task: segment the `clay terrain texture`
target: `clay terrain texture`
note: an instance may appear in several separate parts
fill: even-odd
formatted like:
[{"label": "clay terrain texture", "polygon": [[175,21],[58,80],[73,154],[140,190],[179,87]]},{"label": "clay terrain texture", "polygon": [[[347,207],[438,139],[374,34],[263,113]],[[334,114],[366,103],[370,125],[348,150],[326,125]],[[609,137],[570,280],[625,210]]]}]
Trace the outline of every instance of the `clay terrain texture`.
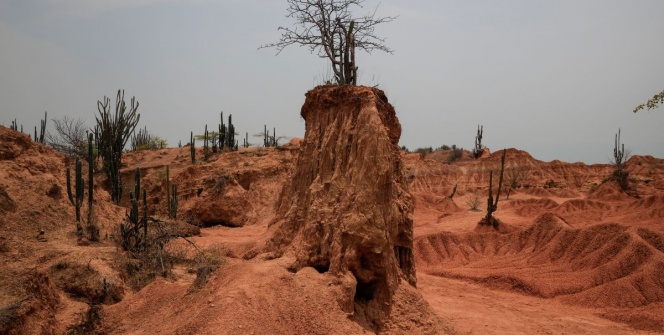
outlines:
[{"label": "clay terrain texture", "polygon": [[[67,197],[66,168],[75,162],[18,132],[0,126],[0,334],[549,334],[648,334],[664,332],[664,159],[635,155],[626,163],[630,189],[624,192],[611,178],[612,165],[540,161],[519,149],[506,149],[505,182],[494,217],[501,223],[498,229],[477,225],[486,213],[490,171],[499,172],[502,149],[484,150],[476,160],[468,151],[439,150],[426,154],[400,151],[401,126],[384,92],[371,87],[317,87],[306,94],[301,114],[306,126],[305,137],[277,147],[250,147],[203,157],[202,148],[197,148],[197,162],[192,164],[188,147],[132,152],[123,155],[122,176],[126,190],[120,206],[112,204],[103,172],[95,173],[94,217],[101,230],[99,243],[76,239],[75,209]],[[214,268],[196,267],[189,263],[173,261],[171,271],[141,281],[130,274],[140,272],[118,245],[119,225],[125,219],[135,168],[140,168],[150,216],[164,221],[172,237],[163,250],[182,256],[205,252],[221,259]],[[170,166],[170,180],[179,187],[178,220],[167,219],[165,167]],[[478,210],[470,210],[468,202],[479,198]],[[95,327],[80,331],[86,320]]]}]

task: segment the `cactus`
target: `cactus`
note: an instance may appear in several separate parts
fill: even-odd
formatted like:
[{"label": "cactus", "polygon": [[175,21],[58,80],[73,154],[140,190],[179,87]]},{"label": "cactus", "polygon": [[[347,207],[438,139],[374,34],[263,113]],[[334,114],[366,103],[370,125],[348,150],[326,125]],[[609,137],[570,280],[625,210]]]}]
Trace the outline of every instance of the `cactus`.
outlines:
[{"label": "cactus", "polygon": [[278,146],[278,140],[276,136],[276,128],[273,127],[273,130],[272,137],[268,131],[266,125],[264,125],[264,147],[274,147]]},{"label": "cactus", "polygon": [[88,155],[87,159],[88,165],[88,225],[87,227],[89,235],[89,239],[92,241],[99,241],[99,229],[96,225],[93,219],[94,214],[93,213],[94,185],[94,178],[93,174],[94,170],[94,165],[93,138],[93,134],[89,132],[88,137]]},{"label": "cactus", "polygon": [[[173,219],[177,219],[178,200],[177,189],[177,185],[173,184],[173,185],[170,184],[170,180],[169,165],[166,168],[166,179],[167,201],[167,205],[168,217]],[[172,193],[172,198],[171,196]]]},{"label": "cactus", "polygon": [[624,148],[624,144],[620,143],[620,127],[618,132],[615,136],[614,149],[613,153],[614,157],[613,161],[615,169],[613,173],[613,178],[617,181],[620,186],[622,190],[626,191],[630,188],[629,185],[629,173],[625,169],[625,164],[628,158],[628,154]]},{"label": "cactus", "polygon": [[450,199],[452,199],[456,192],[458,183],[454,185],[452,192],[448,197]]},{"label": "cactus", "polygon": [[140,169],[137,167],[135,174],[135,184],[134,191],[130,192],[130,206],[129,213],[126,215],[129,222],[120,224],[120,230],[122,241],[122,246],[124,250],[131,251],[140,251],[146,246],[147,238],[147,194],[145,189],[143,189],[143,217],[141,218],[139,214],[139,201],[141,192],[140,185]]},{"label": "cactus", "polygon": [[46,125],[47,119],[47,113],[45,110],[45,115],[44,120],[40,120],[41,125],[40,126],[40,130],[39,137],[37,137],[37,133],[36,128],[35,126],[35,142],[39,142],[40,143],[45,144]]},{"label": "cactus", "polygon": [[622,170],[622,168],[624,161],[625,155],[625,151],[624,144],[620,144],[620,127],[618,132],[615,136],[614,157],[614,162],[618,170]]},{"label": "cactus", "polygon": [[208,132],[207,125],[205,125],[205,129],[203,141],[204,141],[204,145],[203,149],[204,155],[204,160],[207,160],[209,156],[209,147],[208,142],[209,144],[208,138],[209,134]]},{"label": "cactus", "polygon": [[96,123],[99,128],[99,154],[103,159],[103,169],[106,174],[111,187],[111,198],[115,204],[119,204],[122,197],[122,180],[120,174],[120,168],[122,160],[122,153],[130,137],[139,121],[140,116],[137,112],[139,104],[133,96],[129,110],[127,112],[127,105],[124,100],[124,90],[118,90],[116,100],[115,113],[111,113],[110,98],[104,97],[103,101],[98,101],[98,108],[99,114],[96,118]]},{"label": "cactus", "polygon": [[195,139],[192,130],[190,140],[190,153],[192,164],[195,164],[196,160],[195,159]]},{"label": "cactus", "polygon": [[504,168],[506,155],[506,151],[504,148],[503,153],[501,160],[501,166],[498,189],[496,195],[495,202],[494,200],[492,190],[492,170],[490,173],[489,188],[489,192],[487,204],[487,214],[485,218],[480,222],[480,224],[493,226],[494,229],[498,229],[499,222],[491,215],[496,211],[502,186],[503,180]]},{"label": "cactus", "polygon": [[481,143],[482,140],[483,126],[478,125],[477,136],[476,134],[475,143],[475,147],[473,150],[473,154],[474,158],[478,159],[483,147]]},{"label": "cactus", "polygon": [[16,119],[11,122],[10,129],[15,130],[13,131],[18,131],[18,126],[17,121]]},{"label": "cactus", "polygon": [[82,227],[80,222],[81,220],[80,210],[83,202],[84,192],[84,185],[82,177],[82,164],[78,158],[76,159],[75,184],[75,192],[76,193],[72,192],[71,183],[70,169],[68,166],[66,169],[66,180],[68,197],[70,201],[75,207],[76,220],[77,230],[77,235],[82,237]]}]

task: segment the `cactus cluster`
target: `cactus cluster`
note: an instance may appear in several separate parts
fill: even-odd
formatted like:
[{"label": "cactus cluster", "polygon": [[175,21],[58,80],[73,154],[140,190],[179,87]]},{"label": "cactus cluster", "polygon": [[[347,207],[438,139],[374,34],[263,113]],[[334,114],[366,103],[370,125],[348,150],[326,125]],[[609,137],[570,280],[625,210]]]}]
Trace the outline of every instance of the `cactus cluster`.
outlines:
[{"label": "cactus cluster", "polygon": [[127,106],[124,100],[124,90],[118,90],[116,100],[115,113],[111,114],[110,98],[104,97],[103,101],[98,101],[98,108],[99,114],[96,118],[96,122],[98,127],[98,148],[99,154],[103,159],[103,169],[106,174],[111,186],[111,198],[115,204],[119,204],[122,197],[122,181],[120,175],[120,169],[122,157],[122,153],[126,144],[139,121],[140,116],[137,112],[139,104],[133,96],[131,100],[131,106],[127,112]]},{"label": "cactus cluster", "polygon": [[278,146],[278,140],[276,136],[276,128],[273,128],[272,136],[270,136],[269,129],[268,131],[266,125],[264,125],[264,133],[263,131],[264,139],[264,147],[274,147]]},{"label": "cactus cluster", "polygon": [[46,125],[47,119],[47,112],[45,112],[45,116],[43,120],[40,121],[41,125],[40,124],[40,129],[39,136],[38,135],[37,128],[35,125],[34,134],[34,138],[33,140],[40,143],[45,144]]},{"label": "cactus cluster", "polygon": [[146,247],[147,243],[147,193],[145,189],[142,190],[143,216],[141,217],[139,213],[139,200],[141,193],[141,186],[140,182],[141,176],[139,168],[136,168],[135,175],[135,184],[134,191],[130,192],[130,207],[128,215],[126,213],[127,221],[120,224],[121,243],[124,250],[129,251],[141,251]]},{"label": "cactus cluster", "polygon": [[[19,131],[19,129],[18,124],[16,119],[11,122],[10,129],[14,130],[15,131]],[[23,127],[21,124],[20,131],[21,132],[23,132]]]},{"label": "cactus cluster", "polygon": [[235,138],[235,128],[232,122],[232,113],[228,117],[228,125],[224,124],[223,116],[223,112],[221,112],[220,115],[221,122],[218,126],[219,147],[222,151],[226,150],[231,151],[237,150],[238,144]]}]

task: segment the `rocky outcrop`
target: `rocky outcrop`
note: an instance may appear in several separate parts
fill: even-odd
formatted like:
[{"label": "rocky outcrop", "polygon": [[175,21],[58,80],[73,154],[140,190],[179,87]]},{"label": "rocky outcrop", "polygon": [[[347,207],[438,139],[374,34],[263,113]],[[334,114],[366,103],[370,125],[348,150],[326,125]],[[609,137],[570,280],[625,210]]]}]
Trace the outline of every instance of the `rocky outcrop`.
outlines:
[{"label": "rocky outcrop", "polygon": [[308,93],[300,114],[306,122],[306,130],[291,183],[285,186],[280,197],[276,218],[272,223],[274,233],[267,242],[264,251],[273,252],[276,256],[289,255],[295,259],[290,269],[295,272],[305,267],[314,267],[320,272],[328,272],[340,278],[341,295],[340,306],[348,312],[354,312],[359,319],[369,322],[369,326],[379,328],[389,311],[394,293],[402,280],[414,286],[416,281],[413,257],[413,203],[407,188],[398,146],[401,128],[393,108],[382,91],[374,88],[335,86],[316,88]]}]

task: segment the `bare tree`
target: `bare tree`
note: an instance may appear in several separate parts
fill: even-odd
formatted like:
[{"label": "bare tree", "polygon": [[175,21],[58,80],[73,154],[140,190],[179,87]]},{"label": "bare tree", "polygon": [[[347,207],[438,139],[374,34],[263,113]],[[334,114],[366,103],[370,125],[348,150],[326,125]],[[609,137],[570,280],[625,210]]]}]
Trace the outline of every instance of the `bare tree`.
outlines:
[{"label": "bare tree", "polygon": [[375,49],[389,53],[393,52],[384,43],[386,39],[376,36],[374,30],[378,24],[389,22],[397,17],[375,17],[377,8],[371,13],[364,16],[353,18],[350,10],[352,6],[362,7],[363,0],[287,0],[289,5],[287,17],[296,19],[296,28],[281,27],[277,29],[283,33],[279,42],[264,45],[259,48],[277,48],[279,54],[285,47],[295,44],[307,47],[313,53],[317,53],[319,57],[330,59],[336,82],[340,84],[356,85],[357,75],[357,67],[355,63],[355,47],[370,53]]},{"label": "bare tree", "polygon": [[85,155],[86,145],[86,133],[87,129],[84,123],[81,119],[77,119],[71,118],[65,115],[60,119],[52,119],[55,126],[55,134],[47,133],[46,138],[47,144],[56,150],[71,158],[79,157],[84,159]]}]

